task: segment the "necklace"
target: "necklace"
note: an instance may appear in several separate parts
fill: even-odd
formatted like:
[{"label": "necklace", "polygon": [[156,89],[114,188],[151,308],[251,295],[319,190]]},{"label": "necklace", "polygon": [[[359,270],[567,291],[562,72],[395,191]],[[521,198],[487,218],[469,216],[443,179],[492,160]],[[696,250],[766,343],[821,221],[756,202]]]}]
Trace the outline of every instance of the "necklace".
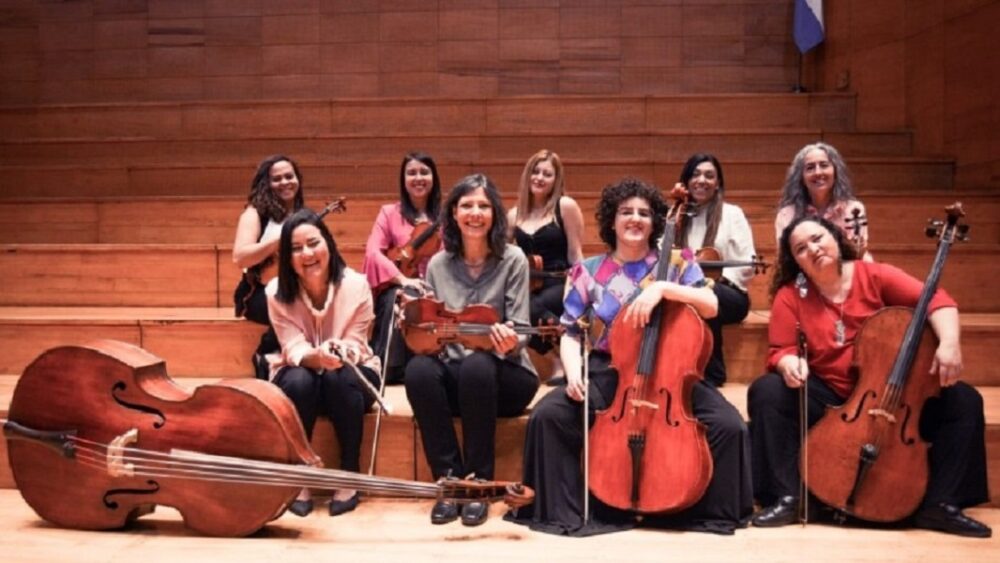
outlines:
[{"label": "necklace", "polygon": [[[846,327],[843,320],[844,310],[844,301],[839,304],[839,316],[833,315],[834,325],[834,340],[837,346],[843,346],[846,342]],[[824,305],[824,309],[829,315],[830,313],[829,308]],[[835,306],[838,305],[829,301],[824,298],[824,300]]]}]

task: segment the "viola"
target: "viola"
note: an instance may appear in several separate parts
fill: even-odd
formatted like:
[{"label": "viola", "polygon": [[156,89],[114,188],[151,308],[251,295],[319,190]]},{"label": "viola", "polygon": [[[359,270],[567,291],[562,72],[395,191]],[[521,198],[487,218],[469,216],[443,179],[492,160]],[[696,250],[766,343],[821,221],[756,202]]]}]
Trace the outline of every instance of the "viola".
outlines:
[{"label": "viola", "polygon": [[[830,408],[808,433],[808,459],[802,459],[803,474],[808,475],[807,487],[818,499],[841,512],[869,521],[892,522],[905,518],[916,510],[925,495],[929,473],[926,443],[920,437],[919,420],[925,402],[940,393],[939,377],[929,375],[937,343],[932,330],[926,326],[929,304],[937,288],[948,252],[954,241],[967,239],[968,225],[959,225],[959,218],[965,215],[959,202],[947,208],[948,221],[933,223],[927,234],[939,237],[937,253],[915,308],[889,307],[881,310],[866,320],[856,338],[853,369],[857,371],[857,385],[843,406]],[[889,351],[899,351],[893,356]]]},{"label": "viola", "polygon": [[432,223],[425,221],[419,222],[415,225],[409,241],[403,246],[390,248],[386,253],[387,257],[395,263],[403,275],[414,278],[418,273],[420,263],[425,259],[429,258],[435,254],[439,248],[441,243],[438,219]]},{"label": "viola", "polygon": [[[501,322],[498,311],[484,304],[470,305],[459,311],[449,310],[443,302],[423,297],[409,301],[403,307],[402,329],[405,342],[410,350],[417,354],[429,355],[439,353],[447,344],[460,344],[466,348],[480,350],[490,350],[494,348],[490,335],[492,325]],[[563,327],[556,325],[533,327],[516,326],[512,329],[518,334],[538,335],[544,338],[556,338],[562,334]]]},{"label": "viola", "polygon": [[292,402],[273,384],[253,379],[233,379],[187,391],[169,379],[163,361],[145,350],[123,342],[104,340],[85,346],[67,346],[50,349],[30,364],[18,381],[4,428],[13,475],[24,500],[43,518],[59,526],[91,530],[119,528],[152,510],[158,504],[177,508],[189,528],[208,535],[241,536],[251,534],[282,513],[303,487],[342,488],[393,495],[442,499],[491,501],[502,499],[514,508],[532,502],[533,491],[516,483],[446,480],[424,483],[321,468],[321,460],[310,447]]},{"label": "viola", "polygon": [[[691,403],[691,389],[700,380],[712,350],[712,333],[691,306],[664,300],[653,310],[646,328],[636,330],[623,322],[624,313],[619,313],[611,327],[609,341],[612,364],[618,371],[619,381],[614,399],[606,410],[599,412],[589,434],[590,489],[594,496],[610,506],[642,513],[658,513],[682,510],[700,500],[711,479],[713,464],[704,426],[694,418]],[[676,203],[668,215],[656,275],[657,280],[669,279],[673,267],[671,259],[677,216],[682,206]]]},{"label": "viola", "polygon": [[[278,275],[278,255],[276,253],[259,264],[247,270],[249,279],[254,283],[265,286]],[[329,213],[341,213],[346,211],[346,197],[340,197],[335,200],[327,204],[318,214],[321,219],[326,217]]]},{"label": "viola", "polygon": [[529,292],[535,292],[541,290],[547,279],[566,279],[568,271],[564,270],[556,271],[548,271],[544,270],[544,262],[542,256],[532,254],[527,256],[529,265]]},{"label": "viola", "polygon": [[724,268],[741,267],[748,267],[753,268],[755,274],[764,273],[770,264],[764,261],[762,256],[752,256],[750,261],[728,260],[722,260],[720,251],[713,247],[703,247],[696,252],[696,261],[701,268],[705,276],[718,281]]}]

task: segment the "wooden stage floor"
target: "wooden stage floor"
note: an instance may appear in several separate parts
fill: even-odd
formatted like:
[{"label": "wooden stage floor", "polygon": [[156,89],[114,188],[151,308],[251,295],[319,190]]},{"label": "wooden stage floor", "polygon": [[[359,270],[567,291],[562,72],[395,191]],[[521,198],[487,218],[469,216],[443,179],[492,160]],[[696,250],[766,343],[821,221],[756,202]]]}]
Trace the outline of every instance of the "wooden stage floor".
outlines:
[{"label": "wooden stage floor", "polygon": [[[292,561],[482,563],[491,562],[560,561],[643,562],[684,561],[837,562],[997,561],[1000,556],[1000,539],[966,539],[923,530],[892,531],[834,527],[829,525],[740,530],[733,536],[641,530],[587,538],[565,538],[541,534],[501,520],[502,507],[494,505],[489,522],[478,528],[466,528],[457,522],[443,526],[430,525],[427,502],[378,499],[364,501],[354,513],[333,518],[327,517],[324,506],[305,519],[286,514],[251,538],[211,538],[196,535],[184,528],[178,512],[160,507],[130,530],[115,532],[88,532],[58,529],[39,519],[15,490],[0,490],[0,553],[4,562],[50,562],[55,561],[152,563],[169,561],[246,563],[255,561],[284,562]],[[1000,531],[1000,509],[971,509],[970,513]]]}]

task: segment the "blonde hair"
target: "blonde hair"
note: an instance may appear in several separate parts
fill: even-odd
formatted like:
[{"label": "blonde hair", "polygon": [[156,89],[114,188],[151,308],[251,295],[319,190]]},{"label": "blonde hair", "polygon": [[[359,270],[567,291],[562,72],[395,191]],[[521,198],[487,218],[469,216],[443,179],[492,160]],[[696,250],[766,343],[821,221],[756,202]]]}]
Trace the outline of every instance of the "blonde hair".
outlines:
[{"label": "blonde hair", "polygon": [[543,216],[553,212],[556,204],[564,193],[564,170],[560,158],[556,152],[543,149],[534,154],[528,161],[521,175],[516,210],[515,225],[520,224],[523,218],[527,216],[531,207],[531,194],[530,190],[531,178],[537,165],[542,162],[547,161],[551,162],[555,172],[555,177],[553,188],[545,205]]}]

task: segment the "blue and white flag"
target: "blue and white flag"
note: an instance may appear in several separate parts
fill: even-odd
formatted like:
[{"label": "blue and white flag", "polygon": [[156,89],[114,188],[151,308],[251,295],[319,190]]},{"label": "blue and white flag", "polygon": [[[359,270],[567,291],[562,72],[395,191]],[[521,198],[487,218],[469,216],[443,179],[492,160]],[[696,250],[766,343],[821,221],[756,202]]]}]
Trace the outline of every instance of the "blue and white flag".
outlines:
[{"label": "blue and white flag", "polygon": [[824,40],[824,28],[822,4],[822,0],[795,0],[794,11],[793,37],[796,44],[801,53],[806,53]]}]

